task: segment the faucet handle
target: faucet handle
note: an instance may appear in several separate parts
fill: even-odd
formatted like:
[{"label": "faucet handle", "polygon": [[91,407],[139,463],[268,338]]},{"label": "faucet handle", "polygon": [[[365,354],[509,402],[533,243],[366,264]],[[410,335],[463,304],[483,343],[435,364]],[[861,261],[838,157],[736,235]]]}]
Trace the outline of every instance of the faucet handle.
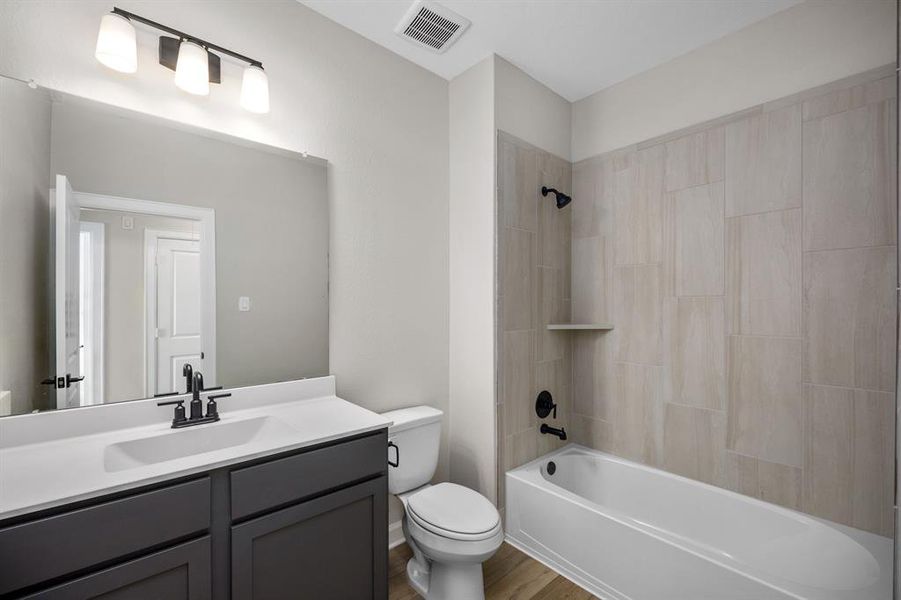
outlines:
[{"label": "faucet handle", "polygon": [[185,422],[187,420],[184,405],[184,399],[179,400],[175,400],[157,403],[157,406],[161,406],[176,405],[176,406],[172,423],[174,428],[178,424]]},{"label": "faucet handle", "polygon": [[162,402],[158,402],[157,405],[158,406],[177,405],[181,405],[185,404],[183,399],[178,399],[180,400],[174,400]]},{"label": "faucet handle", "polygon": [[216,400],[219,399],[229,397],[233,394],[229,393],[224,393],[222,394],[211,395],[207,397],[208,403],[207,402],[206,417],[209,418],[214,418],[218,419],[218,408]]}]

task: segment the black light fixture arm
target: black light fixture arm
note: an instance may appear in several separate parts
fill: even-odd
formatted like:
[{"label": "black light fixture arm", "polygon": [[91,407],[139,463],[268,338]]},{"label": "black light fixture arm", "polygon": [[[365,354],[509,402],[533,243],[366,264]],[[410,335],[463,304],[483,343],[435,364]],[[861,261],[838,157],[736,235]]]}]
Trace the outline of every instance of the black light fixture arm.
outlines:
[{"label": "black light fixture arm", "polygon": [[182,39],[191,41],[209,50],[213,50],[247,63],[252,66],[256,66],[262,68],[262,63],[259,61],[196,37],[154,21],[116,7],[114,7],[112,13],[117,14],[130,20],[144,24],[151,27],[165,32]]}]

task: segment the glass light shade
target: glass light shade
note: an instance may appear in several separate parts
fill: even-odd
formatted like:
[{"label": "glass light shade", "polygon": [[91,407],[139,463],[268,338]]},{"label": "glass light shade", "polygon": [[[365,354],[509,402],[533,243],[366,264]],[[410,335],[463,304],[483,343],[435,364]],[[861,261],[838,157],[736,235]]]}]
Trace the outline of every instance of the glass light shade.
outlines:
[{"label": "glass light shade", "polygon": [[247,110],[256,113],[269,113],[269,91],[268,78],[264,70],[260,66],[252,65],[245,68],[243,78],[240,104]]},{"label": "glass light shade", "polygon": [[137,69],[136,35],[134,25],[126,18],[116,13],[110,13],[102,16],[95,52],[96,59],[106,66],[120,72],[127,73],[134,73]]},{"label": "glass light shade", "polygon": [[190,41],[182,41],[179,47],[175,78],[175,84],[181,89],[189,93],[197,95],[209,95],[209,60],[207,51],[199,45]]}]

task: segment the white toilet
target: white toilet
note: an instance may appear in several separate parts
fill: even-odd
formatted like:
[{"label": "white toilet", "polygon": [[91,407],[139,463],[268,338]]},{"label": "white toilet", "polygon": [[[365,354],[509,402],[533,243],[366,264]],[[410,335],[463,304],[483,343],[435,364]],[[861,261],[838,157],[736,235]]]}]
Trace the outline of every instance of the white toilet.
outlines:
[{"label": "white toilet", "polygon": [[415,591],[428,600],[483,600],[484,594],[481,563],[493,555],[503,543],[504,535],[499,513],[489,500],[474,490],[451,483],[429,484],[437,465],[440,440],[442,411],[426,406],[418,406],[384,413],[394,423],[389,430],[389,491],[400,499],[404,505],[403,529],[406,540],[414,555],[407,564],[408,581]]}]

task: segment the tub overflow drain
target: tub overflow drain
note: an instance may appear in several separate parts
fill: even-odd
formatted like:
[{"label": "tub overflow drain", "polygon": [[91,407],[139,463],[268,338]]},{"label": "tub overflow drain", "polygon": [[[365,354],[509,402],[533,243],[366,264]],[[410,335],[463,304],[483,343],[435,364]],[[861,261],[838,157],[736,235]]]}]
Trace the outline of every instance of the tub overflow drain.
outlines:
[{"label": "tub overflow drain", "polygon": [[547,465],[547,473],[550,475],[554,475],[554,474],[556,470],[556,466],[554,462],[553,461],[549,461]]}]

